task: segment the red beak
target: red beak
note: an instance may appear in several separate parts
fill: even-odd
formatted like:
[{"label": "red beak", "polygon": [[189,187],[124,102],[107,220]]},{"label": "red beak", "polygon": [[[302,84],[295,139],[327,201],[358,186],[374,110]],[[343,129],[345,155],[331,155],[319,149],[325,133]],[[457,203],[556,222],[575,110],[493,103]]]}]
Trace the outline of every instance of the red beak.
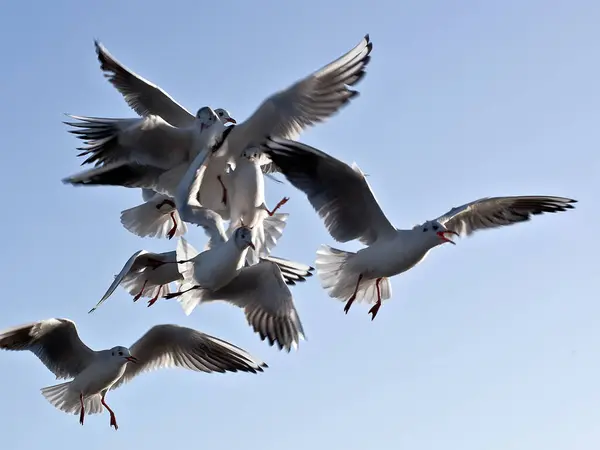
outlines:
[{"label": "red beak", "polygon": [[456,232],[452,230],[447,230],[445,231],[440,231],[436,233],[441,240],[445,243],[445,242],[450,243],[454,245],[456,245],[456,243],[450,239],[445,236],[446,234],[450,234],[458,236],[460,235]]},{"label": "red beak", "polygon": [[136,358],[133,356],[129,356],[124,358],[129,362],[136,363],[138,362],[137,358]]},{"label": "red beak", "polygon": [[232,118],[228,118],[227,120],[226,118],[226,123],[238,124],[237,123],[237,121],[236,120]]}]

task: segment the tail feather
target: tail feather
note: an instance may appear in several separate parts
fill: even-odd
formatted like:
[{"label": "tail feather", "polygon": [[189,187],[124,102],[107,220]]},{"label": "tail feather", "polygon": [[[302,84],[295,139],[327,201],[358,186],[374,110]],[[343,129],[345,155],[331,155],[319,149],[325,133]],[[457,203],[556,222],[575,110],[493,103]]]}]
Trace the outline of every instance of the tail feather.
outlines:
[{"label": "tail feather", "polygon": [[[283,234],[283,231],[286,225],[289,214],[285,213],[276,213],[269,217],[265,211],[266,217],[252,228],[253,234],[253,240],[256,250],[248,249],[246,261],[251,265],[257,264],[261,257],[265,257],[270,254]],[[235,227],[230,227],[230,229],[235,229]]]},{"label": "tail feather", "polygon": [[[42,394],[53,406],[62,411],[71,414],[79,414],[81,407],[79,393],[71,389],[71,381],[47,387],[41,389]],[[101,396],[98,394],[97,394],[84,398],[84,406],[85,414],[97,414],[102,412],[103,408],[101,401]]]},{"label": "tail feather", "polygon": [[181,220],[176,208],[164,203],[159,210],[158,207],[162,200],[160,195],[156,200],[150,200],[135,207],[122,211],[120,220],[122,224],[127,230],[136,235],[141,237],[166,238],[171,230],[175,227],[175,231],[172,237],[179,237],[183,235],[187,232],[187,225]]},{"label": "tail feather", "polygon": [[[317,252],[315,263],[317,274],[322,286],[328,293],[330,297],[338,299],[342,301],[347,301],[354,293],[359,278],[359,274],[349,270],[347,263],[355,254],[354,252],[348,252],[333,248],[326,245],[322,245]],[[356,295],[355,302],[364,302],[369,304],[376,303],[377,297],[376,279],[363,279],[360,283]],[[382,301],[390,298],[392,292],[389,278],[383,278],[379,285],[381,297]]]}]

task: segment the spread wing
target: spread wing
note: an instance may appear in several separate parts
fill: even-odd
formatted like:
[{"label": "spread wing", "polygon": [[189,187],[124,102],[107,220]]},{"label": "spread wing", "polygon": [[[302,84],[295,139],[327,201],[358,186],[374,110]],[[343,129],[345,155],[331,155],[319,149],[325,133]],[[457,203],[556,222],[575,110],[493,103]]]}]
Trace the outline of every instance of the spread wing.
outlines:
[{"label": "spread wing", "polygon": [[572,204],[577,200],[562,197],[544,196],[512,196],[510,197],[502,197],[482,198],[452,209],[437,219],[442,224],[447,228],[465,236],[469,236],[477,230],[490,229],[522,222],[529,221],[533,215],[539,215],[545,213],[553,213],[565,211],[574,208]]},{"label": "spread wing", "polygon": [[365,245],[370,245],[382,236],[392,235],[396,231],[381,209],[363,174],[357,166],[351,167],[339,160],[310,146],[294,141],[275,138],[269,138],[266,143],[263,150],[280,169],[289,182],[307,195],[308,200],[323,220],[328,231],[335,240],[342,242],[358,239]]},{"label": "spread wing", "polygon": [[96,40],[94,43],[98,59],[105,76],[109,81],[123,96],[128,105],[140,116],[158,115],[175,127],[182,127],[189,126],[194,120],[194,116],[177,102],[161,88],[140,76],[122,64],[110,54],[104,46]]},{"label": "spread wing", "polygon": [[225,341],[192,329],[175,325],[166,324],[155,326],[129,348],[131,354],[139,360],[137,364],[128,364],[122,377],[110,389],[115,389],[141,373],[162,368],[180,367],[196,371],[209,373],[214,372],[262,372],[264,367],[268,367],[265,363],[253,357],[244,350]]},{"label": "spread wing", "polygon": [[83,371],[91,362],[94,358],[95,352],[85,345],[80,339],[74,322],[67,319],[52,318],[11,328],[0,333],[0,349],[13,351],[28,350],[34,353],[51,372],[59,379],[73,378]]},{"label": "spread wing", "polygon": [[278,348],[288,351],[297,347],[300,339],[305,339],[303,327],[294,304],[292,295],[282,276],[281,271],[275,262],[263,261],[255,265],[242,268],[237,276],[227,286],[215,291],[201,291],[202,299],[223,300],[234,304],[244,309],[247,320],[254,330],[263,340],[267,339],[270,346],[277,344]]},{"label": "spread wing", "polygon": [[296,139],[303,130],[327,119],[336,113],[359,93],[351,88],[365,76],[365,69],[369,62],[372,45],[367,34],[358,45],[344,55],[289,87],[270,96],[259,107],[246,121],[235,127],[231,135],[231,147],[242,151],[249,145],[260,145],[267,135],[291,139]]},{"label": "spread wing", "polygon": [[85,146],[78,148],[81,152],[78,156],[88,157],[82,164],[95,164],[96,166],[119,162],[136,163],[166,170],[171,169],[179,164],[188,162],[193,144],[193,133],[191,129],[174,127],[158,116],[150,116],[139,119],[124,119],[102,118],[68,115],[79,122],[64,122],[74,128],[68,131],[84,141]]}]

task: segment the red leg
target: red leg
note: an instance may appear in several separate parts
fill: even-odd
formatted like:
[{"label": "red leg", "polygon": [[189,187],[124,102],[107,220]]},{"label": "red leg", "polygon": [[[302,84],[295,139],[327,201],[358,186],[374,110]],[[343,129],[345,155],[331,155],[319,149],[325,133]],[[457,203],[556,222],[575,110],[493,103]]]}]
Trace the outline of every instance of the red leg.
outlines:
[{"label": "red leg", "polygon": [[107,405],[105,401],[105,397],[106,393],[105,392],[102,394],[101,401],[102,405],[109,411],[110,415],[110,426],[113,426],[117,431],[118,427],[115,415],[111,408]]},{"label": "red leg", "polygon": [[373,321],[376,315],[377,315],[378,311],[381,306],[381,297],[380,288],[379,284],[383,278],[377,278],[376,283],[377,297],[378,297],[377,301],[373,307],[369,310],[369,314],[372,314],[372,319]]},{"label": "red leg", "polygon": [[84,423],[84,417],[85,413],[84,406],[83,395],[84,394],[80,393],[80,406],[81,404],[80,412],[80,416],[79,421],[82,426]]},{"label": "red leg", "polygon": [[224,205],[227,205],[227,190],[224,184],[220,175],[218,175],[217,178],[223,190],[222,199],[223,200],[221,200]]},{"label": "red leg", "polygon": [[273,210],[269,211],[267,207],[267,210],[269,216],[273,216],[278,209],[289,201],[289,197],[284,197],[283,199],[279,201]]},{"label": "red leg", "polygon": [[350,298],[347,302],[344,308],[344,312],[347,314],[352,304],[356,298],[357,292],[361,281],[364,275],[360,274],[358,278],[354,292]]},{"label": "red leg", "polygon": [[134,295],[133,301],[136,302],[143,294],[145,287],[147,283],[147,280],[145,280],[143,285],[141,289],[137,295],[135,297]]},{"label": "red leg", "polygon": [[167,235],[168,237],[168,239],[172,239],[174,236],[177,229],[177,223],[174,216],[174,212],[172,212],[171,211],[170,216],[173,222],[173,226],[172,227],[169,231]]},{"label": "red leg", "polygon": [[148,307],[152,306],[158,299],[159,297],[163,286],[161,284],[161,287],[160,285],[156,294],[148,303]]}]

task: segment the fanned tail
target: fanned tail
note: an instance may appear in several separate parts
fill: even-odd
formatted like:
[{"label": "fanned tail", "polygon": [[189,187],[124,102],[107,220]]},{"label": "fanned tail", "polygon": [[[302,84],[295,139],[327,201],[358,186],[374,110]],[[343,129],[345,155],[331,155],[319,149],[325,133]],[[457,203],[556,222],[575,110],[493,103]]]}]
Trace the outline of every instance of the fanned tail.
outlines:
[{"label": "fanned tail", "polygon": [[[353,252],[348,252],[333,248],[326,245],[322,245],[317,252],[315,263],[317,275],[323,288],[327,291],[330,297],[343,301],[347,301],[353,294],[356,288],[358,280],[360,274],[354,272],[348,269],[347,261],[356,254]],[[362,279],[358,287],[355,302],[364,302],[368,304],[372,304],[376,302],[378,298],[376,284],[376,279]],[[391,296],[391,284],[389,278],[383,278],[379,284],[381,300],[388,300]]]},{"label": "fanned tail", "polygon": [[154,200],[150,200],[135,207],[121,211],[121,222],[127,230],[136,235],[142,237],[165,238],[170,234],[171,237],[179,237],[184,235],[187,231],[187,225],[181,219],[175,207],[165,203],[159,209],[158,206],[162,203],[161,196]]},{"label": "fanned tail", "polygon": [[[249,248],[247,253],[246,260],[248,264],[253,265],[258,263],[261,257],[267,257],[275,247],[283,234],[283,231],[286,225],[289,214],[285,213],[276,213],[269,217],[267,212],[264,212],[265,217],[261,220],[252,228],[253,240],[256,250]],[[241,223],[229,228],[231,230],[235,230]]]},{"label": "fanned tail", "polygon": [[[53,406],[62,411],[71,414],[79,414],[81,408],[79,395],[80,394],[70,389],[72,381],[46,387],[41,389],[42,394]],[[100,394],[95,395],[84,398],[84,403],[85,415],[102,413],[103,408]]]}]

